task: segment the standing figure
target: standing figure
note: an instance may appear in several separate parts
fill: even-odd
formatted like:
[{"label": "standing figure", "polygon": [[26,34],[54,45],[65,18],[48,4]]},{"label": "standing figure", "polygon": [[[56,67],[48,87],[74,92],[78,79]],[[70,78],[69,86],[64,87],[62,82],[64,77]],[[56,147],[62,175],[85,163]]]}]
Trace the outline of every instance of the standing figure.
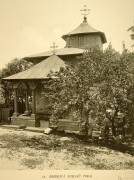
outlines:
[{"label": "standing figure", "polygon": [[105,134],[106,142],[108,142],[109,129],[109,125],[107,121],[106,123],[104,132]]}]

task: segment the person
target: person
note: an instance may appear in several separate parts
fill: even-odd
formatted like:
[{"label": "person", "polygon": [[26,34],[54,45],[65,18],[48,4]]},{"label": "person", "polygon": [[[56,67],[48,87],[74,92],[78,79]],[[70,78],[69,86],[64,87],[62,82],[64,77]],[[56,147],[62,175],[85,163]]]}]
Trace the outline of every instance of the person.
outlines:
[{"label": "person", "polygon": [[87,138],[88,134],[89,124],[87,121],[85,124],[85,135]]},{"label": "person", "polygon": [[105,134],[106,142],[108,142],[109,129],[109,125],[107,121],[106,123],[104,132]]}]

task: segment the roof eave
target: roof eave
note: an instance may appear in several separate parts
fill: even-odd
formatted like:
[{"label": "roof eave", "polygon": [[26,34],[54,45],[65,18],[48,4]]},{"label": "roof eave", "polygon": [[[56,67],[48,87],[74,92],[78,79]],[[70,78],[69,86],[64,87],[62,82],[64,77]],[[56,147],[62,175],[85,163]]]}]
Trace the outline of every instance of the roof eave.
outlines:
[{"label": "roof eave", "polygon": [[104,45],[106,42],[107,44],[107,40],[105,34],[106,33],[100,32],[101,37]]},{"label": "roof eave", "polygon": [[[50,56],[46,56],[42,55],[42,56],[29,57],[25,57],[23,58],[24,60],[34,62],[34,59],[37,59],[35,60],[39,59],[43,59],[40,61],[44,60]],[[82,55],[81,54],[83,53],[81,52],[77,53],[73,54],[75,53],[67,54],[56,55],[59,57],[70,56]]]},{"label": "roof eave", "polygon": [[82,33],[70,34],[66,34],[62,36],[62,40],[63,38],[66,42],[66,38],[69,36],[74,35],[89,34],[100,34],[103,42],[104,43],[102,44],[107,43],[106,37],[104,33],[99,31],[97,32],[88,32]]}]

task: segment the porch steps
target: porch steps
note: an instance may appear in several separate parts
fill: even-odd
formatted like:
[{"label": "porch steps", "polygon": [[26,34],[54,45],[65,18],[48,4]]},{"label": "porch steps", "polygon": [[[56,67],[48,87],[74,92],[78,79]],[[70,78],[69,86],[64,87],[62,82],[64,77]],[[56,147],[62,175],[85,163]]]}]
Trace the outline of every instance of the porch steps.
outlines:
[{"label": "porch steps", "polygon": [[[43,133],[44,132],[44,128],[36,127],[27,127],[23,130],[26,131],[36,132]],[[19,127],[21,126],[15,125],[0,125],[0,127],[10,129],[20,130]]]}]

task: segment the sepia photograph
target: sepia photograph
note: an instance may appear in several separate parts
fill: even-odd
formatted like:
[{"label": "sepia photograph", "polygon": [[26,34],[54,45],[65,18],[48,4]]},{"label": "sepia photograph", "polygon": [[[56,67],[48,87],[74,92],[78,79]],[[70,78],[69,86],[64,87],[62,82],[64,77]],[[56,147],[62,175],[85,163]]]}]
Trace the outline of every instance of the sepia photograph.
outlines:
[{"label": "sepia photograph", "polygon": [[130,180],[134,179],[134,0],[68,0],[0,0],[0,91],[0,172],[2,179],[8,180],[10,178],[16,180],[18,176],[22,179],[57,179],[74,179],[95,180],[104,179]]}]

